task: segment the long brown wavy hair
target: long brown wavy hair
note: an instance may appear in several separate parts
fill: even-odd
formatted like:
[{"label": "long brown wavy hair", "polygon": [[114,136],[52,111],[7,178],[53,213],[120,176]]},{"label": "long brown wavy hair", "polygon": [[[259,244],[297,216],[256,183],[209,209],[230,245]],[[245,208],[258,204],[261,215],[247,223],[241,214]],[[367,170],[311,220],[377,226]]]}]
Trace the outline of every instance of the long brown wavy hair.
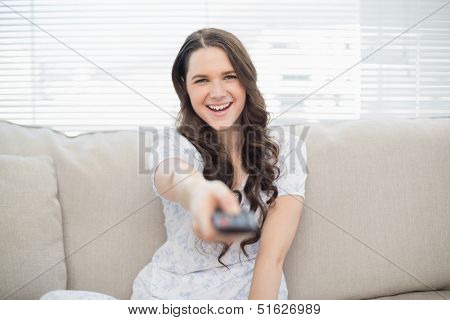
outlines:
[{"label": "long brown wavy hair", "polygon": [[[268,127],[269,117],[263,97],[257,86],[257,75],[256,70],[245,48],[238,38],[229,32],[214,28],[207,28],[196,31],[187,37],[174,62],[172,70],[172,81],[176,92],[180,100],[180,109],[176,122],[177,131],[191,142],[201,154],[204,164],[203,176],[207,180],[219,180],[223,182],[231,189],[234,183],[234,169],[232,163],[231,156],[219,142],[217,132],[195,113],[190,101],[185,81],[190,57],[193,52],[201,48],[216,47],[224,50],[228,57],[238,78],[245,88],[246,92],[246,99],[244,108],[237,122],[240,122],[237,127],[243,139],[243,146],[241,150],[241,157],[242,165],[248,174],[248,178],[243,190],[250,204],[250,209],[255,212],[259,207],[261,214],[259,224],[261,229],[252,237],[241,242],[240,246],[246,257],[249,258],[244,246],[255,243],[260,239],[262,227],[266,219],[267,213],[278,195],[278,190],[274,182],[280,176],[280,171],[277,165],[279,153],[279,146],[268,134]],[[223,249],[218,257],[218,261],[225,266],[221,259],[231,246],[222,241]],[[261,192],[265,192],[269,199],[265,203],[261,196]],[[242,200],[242,195],[239,190],[232,190],[239,195],[240,202]]]}]

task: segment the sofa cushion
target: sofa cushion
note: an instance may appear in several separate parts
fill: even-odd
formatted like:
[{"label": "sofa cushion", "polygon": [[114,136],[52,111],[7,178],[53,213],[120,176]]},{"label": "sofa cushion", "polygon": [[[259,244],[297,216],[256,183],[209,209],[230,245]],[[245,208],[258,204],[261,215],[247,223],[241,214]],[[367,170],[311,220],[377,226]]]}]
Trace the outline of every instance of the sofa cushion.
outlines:
[{"label": "sofa cushion", "polygon": [[122,299],[130,299],[133,281],[137,274],[151,259],[155,250],[165,242],[165,230],[161,203],[152,193],[149,174],[145,167],[145,160],[139,156],[148,157],[148,151],[143,150],[150,147],[152,134],[145,134],[147,140],[143,141],[137,131],[120,131],[89,133],[71,137],[47,128],[23,126],[0,120],[0,154],[10,154],[28,156],[47,154],[53,159],[58,176],[59,198],[63,214],[64,245],[66,254],[67,276],[67,289],[100,292]]},{"label": "sofa cushion", "polygon": [[0,155],[0,255],[1,259],[0,268],[0,299],[36,299],[49,290],[65,289],[67,276],[64,254],[61,208],[57,196],[58,191],[56,175],[52,159],[47,156],[26,157],[10,155]]}]

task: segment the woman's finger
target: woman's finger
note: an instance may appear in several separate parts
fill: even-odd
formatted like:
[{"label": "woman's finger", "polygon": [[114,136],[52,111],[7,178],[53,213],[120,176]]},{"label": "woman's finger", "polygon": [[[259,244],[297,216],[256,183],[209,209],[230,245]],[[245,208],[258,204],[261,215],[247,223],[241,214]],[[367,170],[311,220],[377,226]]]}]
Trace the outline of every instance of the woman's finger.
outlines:
[{"label": "woman's finger", "polygon": [[[214,227],[212,223],[212,216],[217,208],[220,207],[225,212],[229,214],[240,214],[240,208],[239,203],[234,193],[221,181],[210,181],[209,188],[210,191],[206,193],[202,204],[197,207],[196,218],[196,227],[199,229],[201,238],[207,241],[219,241],[219,237],[225,235],[220,235]],[[223,242],[231,243],[234,239],[234,236],[229,236],[226,238],[220,238],[227,240]]]},{"label": "woman's finger", "polygon": [[218,201],[220,206],[223,210],[223,211],[227,213],[236,215],[240,213],[241,209],[238,201],[234,193],[225,185],[218,191],[220,192]]}]

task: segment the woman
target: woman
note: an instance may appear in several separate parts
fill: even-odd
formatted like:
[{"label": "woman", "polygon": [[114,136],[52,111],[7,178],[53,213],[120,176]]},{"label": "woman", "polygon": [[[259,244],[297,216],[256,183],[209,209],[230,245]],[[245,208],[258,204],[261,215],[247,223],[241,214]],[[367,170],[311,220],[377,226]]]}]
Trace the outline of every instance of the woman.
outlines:
[{"label": "woman", "polygon": [[[210,28],[196,31],[187,38],[175,60],[172,71],[172,80],[181,104],[176,129],[163,132],[150,161],[154,166],[152,178],[153,189],[163,202],[167,235],[167,241],[154,255],[151,262],[140,272],[134,282],[132,299],[287,299],[287,288],[282,268],[284,260],[295,236],[303,205],[306,174],[295,152],[290,153],[288,146],[293,144],[287,141],[281,146],[268,135],[268,116],[264,100],[256,84],[256,71],[243,45],[233,34],[219,29]],[[261,227],[255,235],[223,236],[214,229],[211,220],[213,213],[218,207],[229,214],[239,214],[241,207],[245,210],[253,209]],[[68,291],[54,291],[43,297],[47,299],[66,298],[75,293]],[[82,292],[85,298],[101,298],[98,293]],[[301,147],[302,157],[306,161],[306,148],[295,142],[294,147]]]}]

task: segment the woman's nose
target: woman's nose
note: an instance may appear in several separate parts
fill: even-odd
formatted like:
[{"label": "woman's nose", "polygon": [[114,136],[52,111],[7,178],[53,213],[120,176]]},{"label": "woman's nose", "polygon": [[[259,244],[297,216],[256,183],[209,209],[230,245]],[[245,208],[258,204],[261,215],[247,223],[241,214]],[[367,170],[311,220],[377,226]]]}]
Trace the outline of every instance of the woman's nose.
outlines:
[{"label": "woman's nose", "polygon": [[218,82],[214,83],[213,82],[210,93],[210,97],[215,99],[217,100],[223,98],[225,95],[226,97],[226,91],[221,83],[216,83]]}]

